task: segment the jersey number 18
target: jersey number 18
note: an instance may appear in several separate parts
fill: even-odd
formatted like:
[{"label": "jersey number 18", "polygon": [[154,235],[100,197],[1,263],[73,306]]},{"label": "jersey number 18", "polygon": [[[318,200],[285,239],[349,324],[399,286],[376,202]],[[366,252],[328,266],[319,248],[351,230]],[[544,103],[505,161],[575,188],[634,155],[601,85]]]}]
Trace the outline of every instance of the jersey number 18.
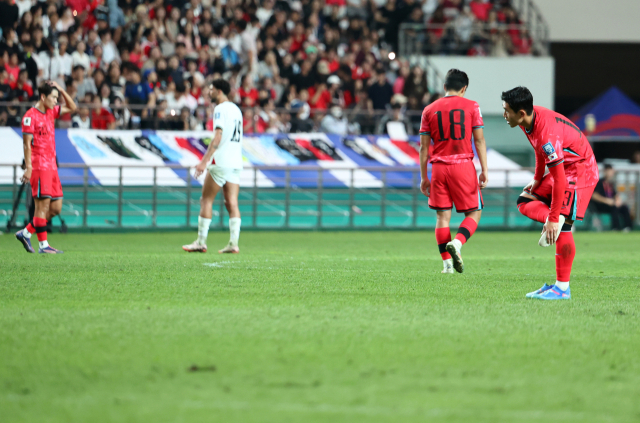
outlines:
[{"label": "jersey number 18", "polygon": [[[465,137],[466,131],[464,123],[465,123],[465,115],[464,110],[460,109],[454,109],[449,112],[450,132],[450,136],[452,140],[463,140]],[[437,110],[436,114],[438,119],[438,124],[440,137],[440,141],[447,141],[449,140],[444,133],[443,124],[442,112]],[[456,125],[460,127],[460,137],[456,137],[456,133],[455,129]],[[457,116],[458,119],[456,121],[456,112],[458,113]]]}]

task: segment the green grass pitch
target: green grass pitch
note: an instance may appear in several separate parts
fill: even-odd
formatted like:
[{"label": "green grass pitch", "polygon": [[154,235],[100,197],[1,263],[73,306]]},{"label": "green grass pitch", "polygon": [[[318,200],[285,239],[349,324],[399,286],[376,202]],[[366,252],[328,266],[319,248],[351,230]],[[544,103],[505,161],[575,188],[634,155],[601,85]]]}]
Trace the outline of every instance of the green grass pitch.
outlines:
[{"label": "green grass pitch", "polygon": [[208,254],[186,254],[179,247],[194,240],[195,233],[95,234],[51,234],[51,244],[66,251],[62,256],[27,255],[10,233],[0,237],[0,422],[401,422],[640,422],[640,234],[577,233],[571,301],[545,302],[525,299],[524,294],[555,278],[554,250],[537,247],[538,233],[477,233],[463,249],[466,274],[443,275],[433,232],[243,232],[240,255],[222,256],[214,251],[226,244],[228,233],[211,232]]}]

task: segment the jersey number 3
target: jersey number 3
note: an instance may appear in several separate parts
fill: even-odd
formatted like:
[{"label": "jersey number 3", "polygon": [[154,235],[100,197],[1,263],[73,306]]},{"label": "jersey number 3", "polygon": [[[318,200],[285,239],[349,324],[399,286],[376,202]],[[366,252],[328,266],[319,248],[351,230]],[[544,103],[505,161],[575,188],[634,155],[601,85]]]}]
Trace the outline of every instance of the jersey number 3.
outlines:
[{"label": "jersey number 3", "polygon": [[[449,118],[450,136],[452,140],[463,140],[466,134],[465,121],[465,115],[464,110],[460,109],[454,109],[449,112]],[[436,113],[438,120],[438,125],[440,137],[440,141],[447,141],[449,140],[444,133],[443,124],[442,112],[438,111]],[[456,126],[459,126],[460,130],[460,136],[456,138]]]},{"label": "jersey number 3", "polygon": [[242,127],[241,128],[242,123],[240,121],[236,121],[235,127],[234,128],[234,132],[230,141],[233,142],[240,142]]}]

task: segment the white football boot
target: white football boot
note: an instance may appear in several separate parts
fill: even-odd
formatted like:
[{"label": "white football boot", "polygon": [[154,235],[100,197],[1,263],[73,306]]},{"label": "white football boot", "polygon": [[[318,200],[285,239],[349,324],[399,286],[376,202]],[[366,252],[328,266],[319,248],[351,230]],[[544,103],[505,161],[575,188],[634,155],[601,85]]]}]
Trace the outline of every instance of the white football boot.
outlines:
[{"label": "white football boot", "polygon": [[187,245],[183,245],[182,248],[184,251],[191,252],[197,252],[206,253],[207,249],[207,248],[206,244],[201,244],[196,240],[191,244]]},{"label": "white football boot", "polygon": [[453,264],[454,269],[459,273],[463,273],[464,269],[464,266],[460,251],[462,245],[460,241],[456,239],[446,244],[446,251],[449,252],[452,258]]},{"label": "white football boot", "polygon": [[[546,235],[546,230],[543,229],[541,237],[538,244],[542,247],[547,247],[551,245],[547,242]],[[557,234],[554,240],[554,244],[556,242],[561,232],[561,229],[566,219],[563,215],[559,215],[559,225],[560,229]],[[547,221],[548,223],[548,219],[547,217]]]},{"label": "white football boot", "polygon": [[239,248],[237,244],[233,242],[229,241],[229,243],[222,249],[218,251],[219,253],[224,254],[228,253],[235,254],[239,253]]},{"label": "white football boot", "polygon": [[452,259],[446,259],[448,260],[443,260],[443,269],[441,273],[444,274],[453,274],[454,272]]}]

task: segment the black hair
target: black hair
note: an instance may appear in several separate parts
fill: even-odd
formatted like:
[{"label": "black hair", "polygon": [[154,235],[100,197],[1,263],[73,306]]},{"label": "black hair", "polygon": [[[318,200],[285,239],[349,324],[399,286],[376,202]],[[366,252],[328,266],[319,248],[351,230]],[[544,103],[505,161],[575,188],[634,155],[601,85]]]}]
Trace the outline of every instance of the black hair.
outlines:
[{"label": "black hair", "polygon": [[513,111],[516,112],[523,109],[528,116],[533,113],[533,97],[530,91],[525,87],[520,86],[504,92],[502,92],[501,99],[508,104]]},{"label": "black hair", "polygon": [[241,32],[245,30],[247,27],[247,22],[243,20],[239,20],[241,21],[236,22],[236,26]]},{"label": "black hair", "polygon": [[80,69],[85,70],[85,68],[82,64],[78,64],[73,67],[73,71],[76,71]]},{"label": "black hair", "polygon": [[223,79],[217,79],[212,82],[213,86],[217,89],[222,91],[225,95],[229,95],[231,88],[229,82]]},{"label": "black hair", "polygon": [[444,85],[446,90],[452,90],[457,92],[462,90],[466,86],[468,87],[469,83],[469,79],[467,74],[461,70],[455,69],[450,69],[447,73],[445,79]]},{"label": "black hair", "polygon": [[43,95],[46,97],[51,94],[54,90],[59,91],[55,87],[51,85],[47,82],[44,82],[39,88],[38,86],[38,91],[39,97]]},{"label": "black hair", "polygon": [[610,164],[605,164],[604,167],[605,170],[613,169],[613,166]]}]

